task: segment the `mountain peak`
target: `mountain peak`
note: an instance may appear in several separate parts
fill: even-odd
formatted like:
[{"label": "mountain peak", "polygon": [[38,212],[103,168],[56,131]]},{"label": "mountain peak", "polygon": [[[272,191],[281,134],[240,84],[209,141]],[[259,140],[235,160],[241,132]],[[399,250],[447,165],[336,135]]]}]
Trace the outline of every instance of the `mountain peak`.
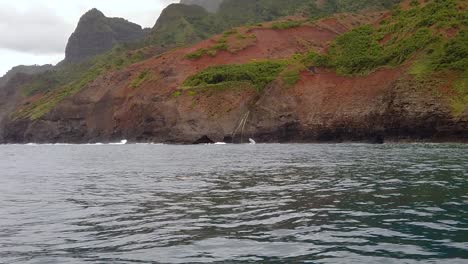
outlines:
[{"label": "mountain peak", "polygon": [[140,25],[130,22],[122,18],[110,18],[105,16],[102,12],[95,8],[93,8],[87,12],[82,16],[74,33],[70,37],[66,49],[66,62],[76,63],[81,62],[89,58],[105,52],[111,49],[115,44],[135,42],[143,39],[145,33],[144,32]]},{"label": "mountain peak", "polygon": [[82,17],[83,18],[105,18],[105,16],[101,11],[96,8],[94,8],[90,10],[85,13]]}]

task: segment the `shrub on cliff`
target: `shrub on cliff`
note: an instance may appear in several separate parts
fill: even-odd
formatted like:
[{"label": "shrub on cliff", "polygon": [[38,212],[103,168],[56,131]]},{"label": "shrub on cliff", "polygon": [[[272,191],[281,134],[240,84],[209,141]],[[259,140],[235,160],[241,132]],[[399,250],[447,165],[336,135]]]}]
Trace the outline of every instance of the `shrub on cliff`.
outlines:
[{"label": "shrub on cliff", "polygon": [[352,31],[337,38],[335,43],[330,47],[328,56],[329,58],[328,64],[336,69],[340,73],[347,74],[360,73],[365,72],[377,66],[378,62],[382,55],[382,49],[373,36],[374,30],[371,26],[363,26]]},{"label": "shrub on cliff", "polygon": [[442,54],[438,60],[437,64],[437,68],[447,68],[457,70],[468,70],[468,30],[466,29],[459,32],[456,37],[447,42],[444,46]]},{"label": "shrub on cliff", "polygon": [[[444,56],[440,63],[442,65],[449,65],[453,68],[463,69],[466,64],[463,60],[459,61],[459,58],[466,58],[467,41],[465,32],[468,24],[468,15],[466,9],[458,6],[459,0],[434,0],[422,6],[414,6],[408,10],[403,11],[399,9],[395,10],[390,18],[383,21],[378,27],[368,26],[360,27],[338,37],[331,46],[325,60],[325,65],[334,68],[340,74],[364,74],[380,66],[396,66],[406,61],[412,56],[423,50],[438,49]],[[460,34],[451,40],[440,33],[452,30],[460,30]],[[443,43],[442,51],[436,46]]]},{"label": "shrub on cliff", "polygon": [[285,21],[274,22],[272,25],[272,28],[275,29],[282,30],[297,27],[301,26],[304,23],[300,21],[291,20],[287,20]]},{"label": "shrub on cliff", "polygon": [[257,91],[260,91],[273,81],[285,67],[286,63],[279,61],[264,61],[260,62],[255,62],[244,64],[223,65],[210,67],[188,78],[184,83],[184,87],[204,87],[216,85],[239,83],[240,82],[249,83],[257,89]]}]

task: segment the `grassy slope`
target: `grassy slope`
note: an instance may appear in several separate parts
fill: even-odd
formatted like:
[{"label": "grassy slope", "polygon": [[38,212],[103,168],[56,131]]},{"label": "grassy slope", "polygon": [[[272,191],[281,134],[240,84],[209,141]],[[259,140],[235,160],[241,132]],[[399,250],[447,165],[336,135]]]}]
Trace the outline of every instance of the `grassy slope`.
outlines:
[{"label": "grassy slope", "polygon": [[142,60],[149,57],[150,51],[147,49],[140,49],[129,52],[125,46],[115,46],[113,50],[105,54],[101,55],[82,63],[65,65],[61,67],[35,76],[34,80],[22,87],[22,93],[26,96],[43,95],[39,99],[23,107],[21,107],[13,114],[13,118],[22,119],[20,118],[35,119],[39,118],[50,111],[56,104],[65,98],[75,94],[95,79],[100,75],[110,71],[122,69],[128,65]]},{"label": "grassy slope", "polygon": [[[468,25],[468,13],[459,0],[435,0],[428,3],[423,6],[417,5],[405,11],[395,9],[392,16],[384,21],[377,27],[365,26],[356,29],[339,37],[331,47],[326,57],[325,65],[334,68],[341,74],[361,74],[371,71],[380,66],[395,66],[401,64],[416,53],[426,53],[419,56],[426,58],[429,68],[436,69],[444,69],[463,70],[466,65],[466,46],[463,42],[466,38],[466,33]],[[456,33],[454,37],[449,34]]]},{"label": "grassy slope", "polygon": [[340,0],[329,0],[326,5],[319,8],[312,0],[260,0],[256,1],[244,0],[226,0],[221,6],[217,14],[208,13],[199,7],[176,4],[169,6],[163,13],[150,36],[145,42],[130,46],[120,46],[105,54],[98,56],[83,63],[74,65],[66,65],[62,67],[37,76],[33,81],[22,88],[24,95],[29,96],[40,94],[39,99],[30,104],[20,108],[14,115],[15,118],[37,119],[47,113],[61,100],[76,93],[100,75],[109,71],[121,69],[127,65],[144,59],[151,55],[144,47],[161,47],[166,50],[177,46],[190,44],[201,40],[235,26],[273,20],[285,16],[300,13],[314,19],[340,11],[354,11],[367,8],[377,8],[388,7],[399,0],[383,0],[379,1],[365,0],[360,1]]},{"label": "grassy slope", "polygon": [[468,10],[466,2],[459,0],[435,0],[419,5],[415,0],[409,10],[394,9],[392,17],[383,21],[377,28],[367,26],[358,28],[338,38],[331,47],[327,55],[322,58],[319,64],[333,68],[340,74],[366,74],[380,67],[391,67],[399,65],[413,58],[410,73],[418,80],[422,82],[432,79],[445,79],[452,75],[456,76],[453,85],[455,94],[452,99],[452,104],[455,115],[461,114],[468,105]]},{"label": "grassy slope", "polygon": [[[392,67],[397,66],[413,58],[410,73],[414,76],[416,81],[426,81],[430,79],[448,79],[448,75],[455,75],[456,79],[453,83],[454,93],[452,104],[455,116],[462,113],[468,105],[468,21],[467,4],[459,0],[434,0],[421,5],[414,2],[411,8],[403,11],[399,8],[395,8],[391,17],[381,22],[379,26],[375,27],[368,25],[357,28],[337,38],[331,46],[327,54],[321,55],[311,52],[304,54],[298,54],[289,60],[285,60],[280,71],[261,71],[261,69],[252,69],[256,64],[218,66],[209,68],[188,78],[185,84],[192,87],[222,86],[231,85],[233,80],[240,82],[250,82],[258,91],[257,77],[263,80],[267,79],[272,81],[280,75],[286,85],[294,85],[299,79],[299,72],[307,67],[318,66],[325,66],[333,69],[343,75],[361,75],[370,73],[379,67]],[[262,83],[261,88],[265,87],[268,83]],[[278,63],[272,61],[263,63]]]}]

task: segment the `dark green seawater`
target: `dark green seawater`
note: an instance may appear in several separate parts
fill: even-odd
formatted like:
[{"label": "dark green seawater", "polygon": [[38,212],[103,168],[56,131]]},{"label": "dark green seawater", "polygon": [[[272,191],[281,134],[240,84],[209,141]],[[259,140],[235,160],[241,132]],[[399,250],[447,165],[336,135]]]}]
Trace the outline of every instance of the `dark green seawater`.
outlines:
[{"label": "dark green seawater", "polygon": [[448,144],[418,144],[376,145],[354,144],[324,145],[214,145],[192,146],[140,145],[84,145],[0,146],[0,263],[273,263],[468,263],[468,145]]}]

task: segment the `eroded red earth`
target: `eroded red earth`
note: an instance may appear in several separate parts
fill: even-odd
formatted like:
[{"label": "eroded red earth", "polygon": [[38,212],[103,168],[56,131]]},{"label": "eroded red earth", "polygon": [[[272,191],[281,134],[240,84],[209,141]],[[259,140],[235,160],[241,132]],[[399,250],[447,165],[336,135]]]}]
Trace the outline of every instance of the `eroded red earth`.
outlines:
[{"label": "eroded red earth", "polygon": [[[366,23],[378,23],[387,13],[369,13],[363,14],[344,14],[312,24],[281,30],[273,30],[267,22],[261,27],[238,29],[243,33],[255,36],[255,41],[236,52],[220,51],[214,56],[206,55],[198,59],[187,59],[186,55],[200,49],[213,47],[220,35],[190,47],[176,49],[131,66],[121,71],[110,73],[100,77],[76,95],[61,102],[48,114],[36,121],[14,121],[8,126],[5,141],[39,142],[44,141],[100,142],[120,140],[183,143],[191,143],[203,138],[213,141],[237,141],[250,137],[262,142],[289,142],[344,141],[350,140],[379,142],[385,140],[468,140],[468,134],[463,135],[468,129],[466,116],[454,118],[448,102],[428,90],[415,86],[406,73],[406,66],[390,69],[380,69],[366,76],[356,77],[344,77],[325,69],[318,69],[314,72],[302,71],[300,81],[292,87],[287,87],[278,79],[259,94],[249,86],[223,90],[203,90],[191,93],[182,89],[182,84],[187,77],[213,65],[245,63],[255,60],[289,57],[296,53],[312,50],[323,52],[334,38],[356,26]],[[148,72],[148,77],[137,87],[133,87],[131,82],[143,72]]]}]

